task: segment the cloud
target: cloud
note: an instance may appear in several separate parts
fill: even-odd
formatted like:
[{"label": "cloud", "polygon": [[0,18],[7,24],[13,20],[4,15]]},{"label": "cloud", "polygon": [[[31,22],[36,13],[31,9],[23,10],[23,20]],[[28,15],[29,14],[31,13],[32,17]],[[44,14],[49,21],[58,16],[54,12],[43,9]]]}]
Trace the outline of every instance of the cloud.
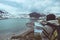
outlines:
[{"label": "cloud", "polygon": [[49,11],[47,12],[54,13],[60,13],[60,7],[54,6],[56,7],[49,7],[44,10],[45,12]]},{"label": "cloud", "polygon": [[[18,9],[15,9],[19,11],[17,12],[25,12],[26,11],[31,12],[35,11],[40,12],[51,12],[58,13],[59,12],[60,14],[59,10],[60,6],[58,5],[60,5],[59,0],[4,0],[10,3],[5,3],[8,4],[10,6],[12,6],[15,11],[14,7],[15,8],[16,7]],[[15,5],[16,3],[16,6],[11,5],[14,4]],[[11,3],[13,4],[10,4]],[[19,5],[19,6],[18,7],[18,5]],[[53,9],[54,9],[54,10],[53,11]],[[55,11],[55,9],[56,9],[56,10]]]},{"label": "cloud", "polygon": [[5,10],[10,13],[13,14],[15,13],[16,14],[15,12],[17,11],[17,8],[7,5],[3,4],[4,3],[0,3],[0,9]]},{"label": "cloud", "polygon": [[8,1],[20,3],[23,3],[27,0],[5,0]]}]

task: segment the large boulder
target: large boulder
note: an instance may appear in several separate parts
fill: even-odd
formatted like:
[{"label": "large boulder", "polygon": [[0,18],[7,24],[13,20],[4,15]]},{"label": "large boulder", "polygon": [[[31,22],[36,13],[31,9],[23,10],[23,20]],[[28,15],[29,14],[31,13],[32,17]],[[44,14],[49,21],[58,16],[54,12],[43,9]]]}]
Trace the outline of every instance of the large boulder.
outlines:
[{"label": "large boulder", "polygon": [[41,15],[40,14],[36,12],[33,12],[29,14],[30,17],[39,18]]}]

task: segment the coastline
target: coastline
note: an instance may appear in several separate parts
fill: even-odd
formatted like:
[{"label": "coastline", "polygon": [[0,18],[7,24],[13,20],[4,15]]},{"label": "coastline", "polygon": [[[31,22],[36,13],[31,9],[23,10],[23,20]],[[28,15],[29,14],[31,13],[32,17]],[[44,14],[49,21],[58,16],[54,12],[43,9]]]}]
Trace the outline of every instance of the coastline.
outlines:
[{"label": "coastline", "polygon": [[0,40],[10,40],[11,37],[16,36],[23,36],[29,32],[30,31],[32,31],[31,28],[27,28],[27,29],[17,33],[16,34],[12,33],[11,34],[9,33],[0,35]]}]

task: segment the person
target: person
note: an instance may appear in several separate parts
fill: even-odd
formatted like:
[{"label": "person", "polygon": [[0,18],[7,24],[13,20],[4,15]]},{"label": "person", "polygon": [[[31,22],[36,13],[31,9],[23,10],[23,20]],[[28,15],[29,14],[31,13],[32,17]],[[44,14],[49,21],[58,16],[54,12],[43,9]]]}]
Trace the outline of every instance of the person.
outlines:
[{"label": "person", "polygon": [[[56,16],[54,14],[50,14],[46,16],[46,21],[45,21],[40,22],[45,25],[43,28],[44,29],[43,33],[44,31],[47,32],[47,34],[46,32],[47,36],[52,34],[54,28],[55,27],[49,24],[51,23],[55,23],[56,21]],[[40,34],[43,36],[41,37],[46,37],[44,33]]]}]

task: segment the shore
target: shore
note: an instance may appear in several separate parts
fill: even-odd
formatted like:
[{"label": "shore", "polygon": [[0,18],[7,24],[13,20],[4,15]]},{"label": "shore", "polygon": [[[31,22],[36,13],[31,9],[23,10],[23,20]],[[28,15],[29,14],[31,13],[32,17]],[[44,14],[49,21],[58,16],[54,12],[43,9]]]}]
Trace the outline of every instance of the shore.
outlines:
[{"label": "shore", "polygon": [[12,33],[0,34],[0,40],[10,40],[11,37],[16,36],[22,36],[20,35],[24,36],[26,34],[30,31],[32,31],[32,29],[30,28],[28,28],[20,32],[15,34],[13,33]]}]

